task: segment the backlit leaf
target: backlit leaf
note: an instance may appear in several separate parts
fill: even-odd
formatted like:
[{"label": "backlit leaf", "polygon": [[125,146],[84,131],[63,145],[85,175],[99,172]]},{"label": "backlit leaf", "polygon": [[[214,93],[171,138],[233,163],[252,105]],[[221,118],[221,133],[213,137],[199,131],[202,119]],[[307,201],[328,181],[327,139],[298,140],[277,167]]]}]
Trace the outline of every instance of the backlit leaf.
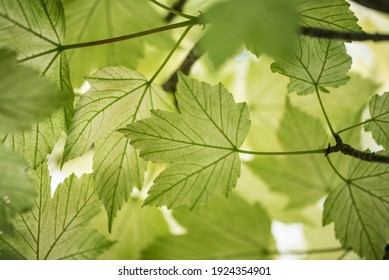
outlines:
[{"label": "backlit leaf", "polygon": [[389,228],[389,189],[387,188],[389,181],[389,166],[385,164],[366,162],[354,159],[351,164],[345,181],[334,189],[330,194],[325,202],[323,220],[324,225],[335,222],[335,231],[337,237],[345,248],[350,247],[362,257],[369,259],[381,259],[384,254],[384,249],[389,237],[387,233]]},{"label": "backlit leaf", "polygon": [[273,243],[271,232],[271,222],[267,214],[260,205],[256,204],[251,205],[234,194],[228,200],[223,197],[219,197],[203,209],[192,211],[185,209],[175,209],[173,215],[180,224],[185,227],[187,231],[184,235],[164,237],[160,238],[150,246],[143,253],[143,258],[148,259],[168,259],[172,260],[177,259],[217,259],[221,260],[230,259],[264,259],[272,257],[266,253],[272,250]]},{"label": "backlit leaf", "polygon": [[187,205],[191,208],[196,208],[206,205],[209,199],[216,193],[223,193],[226,197],[235,186],[240,173],[240,160],[237,151],[248,132],[250,123],[247,105],[243,103],[235,103],[232,96],[221,84],[213,86],[191,79],[180,74],[176,97],[179,105],[180,114],[166,112],[158,110],[152,110],[152,117],[132,124],[121,130],[125,135],[129,137],[133,146],[140,151],[141,158],[155,162],[170,163],[167,169],[158,176],[149,192],[145,204],[173,207]]},{"label": "backlit leaf", "polygon": [[349,79],[347,73],[351,66],[351,58],[347,55],[344,43],[340,41],[334,41],[326,39],[320,39],[302,36],[299,36],[299,43],[293,55],[286,58],[277,59],[271,66],[272,71],[290,77],[290,82],[288,86],[288,92],[296,92],[300,95],[305,95],[314,92],[317,88],[334,87],[338,87],[347,83]]},{"label": "backlit leaf", "polygon": [[350,5],[347,1],[343,0],[298,0],[298,5],[297,7],[299,11],[300,19],[305,26],[327,29],[343,31],[361,31],[361,29],[357,23],[358,20],[355,16],[353,12],[349,9]]},{"label": "backlit leaf", "polygon": [[378,144],[382,145],[385,149],[389,149],[389,92],[387,92],[382,95],[376,95],[372,97],[369,104],[371,119],[365,126],[366,130],[372,132],[374,138]]},{"label": "backlit leaf", "polygon": [[110,228],[117,211],[126,200],[133,186],[141,188],[143,183],[144,161],[138,157],[133,149],[129,144],[129,140],[116,130],[139,119],[150,116],[150,108],[172,108],[169,95],[163,92],[158,88],[150,85],[144,76],[132,70],[122,67],[111,67],[100,70],[87,78],[92,88],[86,94],[82,95],[75,109],[74,116],[69,132],[64,152],[64,162],[84,154],[95,143],[95,152],[93,169],[99,195],[103,201],[108,213]]},{"label": "backlit leaf", "polygon": [[18,259],[94,259],[103,251],[112,245],[112,242],[108,241],[100,234],[93,230],[87,228],[86,226],[90,219],[98,213],[100,204],[97,196],[95,193],[94,183],[91,175],[85,175],[81,178],[78,178],[73,175],[57,188],[53,198],[50,197],[50,177],[48,173],[46,162],[35,171],[31,171],[31,176],[34,182],[37,194],[34,207],[24,213],[20,214],[15,223],[15,234],[11,235],[4,234],[0,236],[0,247],[2,252],[7,256]]},{"label": "backlit leaf", "polygon": [[[64,11],[60,0],[43,1],[39,0],[22,1],[6,0],[0,0],[0,38],[1,36],[0,46],[5,46],[16,51],[18,61],[22,62],[36,69],[43,75],[49,79],[57,83],[57,86],[69,95],[70,98],[74,97],[70,83],[68,66],[65,54],[61,52],[60,48],[65,30]],[[70,101],[64,113],[67,121],[70,121],[72,108],[72,102]]]}]

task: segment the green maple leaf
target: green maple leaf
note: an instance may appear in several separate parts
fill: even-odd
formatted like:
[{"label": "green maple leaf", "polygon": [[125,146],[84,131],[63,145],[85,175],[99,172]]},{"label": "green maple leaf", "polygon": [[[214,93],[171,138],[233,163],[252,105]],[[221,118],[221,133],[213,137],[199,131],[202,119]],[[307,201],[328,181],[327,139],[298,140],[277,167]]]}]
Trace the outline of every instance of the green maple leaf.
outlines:
[{"label": "green maple leaf", "polygon": [[187,231],[184,235],[163,237],[159,238],[146,249],[143,253],[143,258],[148,259],[239,259],[262,259],[270,258],[269,252],[273,246],[273,242],[271,234],[271,221],[267,214],[259,204],[255,204],[251,205],[236,195],[232,195],[228,200],[223,197],[219,197],[210,204],[204,208],[196,211],[189,211],[186,209],[176,209],[172,212],[174,217]]},{"label": "green maple leaf", "polygon": [[6,234],[0,235],[0,247],[4,257],[20,259],[91,259],[95,258],[103,251],[111,246],[112,242],[107,240],[100,234],[86,227],[87,223],[99,212],[100,206],[99,200],[95,192],[94,183],[91,175],[85,175],[79,179],[74,175],[65,180],[65,182],[58,187],[52,199],[50,196],[50,178],[46,163],[42,163],[35,171],[31,171],[30,175],[35,185],[37,196],[35,197],[34,206],[29,210],[20,214],[15,220],[14,224],[15,230],[15,234]]},{"label": "green maple leaf", "polygon": [[158,176],[149,192],[150,193],[144,204],[173,207],[187,205],[191,208],[196,208],[206,205],[208,201],[215,193],[220,192],[227,196],[235,185],[240,174],[240,159],[237,151],[248,132],[250,123],[247,105],[243,103],[235,103],[232,96],[221,84],[213,86],[193,80],[180,74],[177,93],[180,114],[166,112],[158,110],[152,110],[152,117],[132,124],[121,130],[125,135],[131,139],[131,143],[136,149],[140,149],[140,154],[144,159],[161,163],[169,163],[168,168]]},{"label": "green maple leaf", "polygon": [[389,165],[383,164],[366,162],[354,159],[350,165],[347,177],[343,178],[344,182],[333,190],[327,198],[324,206],[323,223],[325,225],[335,222],[335,231],[337,237],[345,248],[351,247],[357,253],[362,257],[370,259],[381,259],[384,254],[384,249],[389,237],[388,216],[389,218],[389,189],[387,188],[389,180]]},{"label": "green maple leaf", "polygon": [[298,4],[297,6],[302,24],[306,26],[333,30],[346,31],[361,31],[361,27],[357,23],[358,19],[356,18],[354,14],[349,8],[350,4],[344,0],[316,0],[312,1],[302,0],[298,0]]},{"label": "green maple leaf", "polygon": [[87,77],[92,88],[82,96],[76,106],[65,147],[63,159],[64,162],[84,154],[94,143],[95,149],[93,169],[99,195],[105,206],[109,219],[109,228],[111,228],[117,211],[128,198],[133,186],[141,189],[143,182],[143,175],[146,167],[144,162],[129,144],[129,140],[116,130],[139,119],[150,116],[150,108],[161,108],[168,109],[172,108],[169,95],[164,92],[157,87],[150,85],[146,78],[137,72],[124,67],[107,67]]},{"label": "green maple leaf", "polygon": [[351,66],[351,58],[347,55],[345,47],[343,42],[324,39],[320,39],[303,36],[299,36],[299,41],[293,55],[288,57],[276,59],[276,62],[271,65],[272,71],[290,77],[290,82],[288,85],[288,92],[296,92],[300,95],[305,95],[314,92],[320,88],[331,87],[338,87],[347,83],[349,79],[347,74]]},{"label": "green maple leaf", "polygon": [[369,105],[370,112],[371,118],[367,124],[365,125],[365,129],[372,132],[374,138],[378,144],[382,145],[385,149],[389,149],[389,92],[387,92],[382,95],[376,95],[371,98]]}]

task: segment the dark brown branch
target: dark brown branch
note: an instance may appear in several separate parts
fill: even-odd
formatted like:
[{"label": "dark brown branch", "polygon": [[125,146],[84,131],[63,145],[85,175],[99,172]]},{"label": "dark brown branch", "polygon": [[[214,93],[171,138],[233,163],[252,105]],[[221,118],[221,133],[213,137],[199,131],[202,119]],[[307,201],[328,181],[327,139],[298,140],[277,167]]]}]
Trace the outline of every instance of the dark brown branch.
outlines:
[{"label": "dark brown branch", "polygon": [[331,153],[339,152],[339,151],[346,155],[348,155],[365,161],[382,163],[389,164],[389,157],[387,156],[377,154],[369,152],[363,152],[356,149],[347,144],[344,143],[338,134],[334,135],[336,141],[336,145],[332,146],[329,144],[325,154],[326,156]]},{"label": "dark brown branch", "polygon": [[[174,4],[172,8],[177,11],[178,11],[182,12],[183,8],[187,1],[188,0],[180,0],[178,1]],[[174,13],[170,13],[165,17],[165,21],[167,22],[171,22],[176,16]]]},{"label": "dark brown branch", "polygon": [[[177,71],[181,71],[183,74],[188,75],[190,71],[190,70],[194,64],[204,53],[203,50],[202,52],[196,43],[195,45],[188,54],[177,70],[172,74],[169,78],[162,86],[165,91],[175,93],[178,81]],[[182,11],[185,4],[186,4],[187,0],[179,0],[174,4],[173,9],[181,12]],[[172,13],[170,13],[165,19],[166,22],[170,22],[174,19],[176,15]]]},{"label": "dark brown branch", "polygon": [[319,38],[333,39],[337,39],[347,41],[372,41],[376,42],[383,41],[389,41],[389,34],[369,33],[361,32],[357,32],[339,31],[323,29],[311,27],[300,27],[299,33],[307,36]]},{"label": "dark brown branch", "polygon": [[180,66],[177,71],[173,73],[169,79],[162,85],[163,89],[168,92],[176,92],[176,90],[178,79],[177,72],[180,71],[184,74],[187,75],[189,74],[190,70],[194,64],[204,53],[198,46],[197,43],[191,50]]},{"label": "dark brown branch", "polygon": [[375,10],[378,11],[386,13],[389,13],[389,2],[386,0],[353,0],[353,2],[355,2],[361,5]]}]

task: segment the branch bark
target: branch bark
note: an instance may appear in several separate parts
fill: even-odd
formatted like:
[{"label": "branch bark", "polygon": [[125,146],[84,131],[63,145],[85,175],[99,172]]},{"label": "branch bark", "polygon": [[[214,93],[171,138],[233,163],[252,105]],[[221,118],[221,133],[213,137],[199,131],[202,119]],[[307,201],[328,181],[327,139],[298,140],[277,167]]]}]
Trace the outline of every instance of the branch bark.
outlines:
[{"label": "branch bark", "polygon": [[351,156],[365,161],[382,163],[389,164],[389,157],[387,156],[377,154],[369,152],[366,152],[360,151],[354,148],[349,145],[344,143],[338,134],[334,135],[336,141],[336,145],[332,146],[329,144],[327,149],[325,155],[326,156],[331,153],[338,152],[342,152],[343,154]]},{"label": "branch bark", "polygon": [[389,4],[387,0],[353,0],[353,2],[355,2],[361,5],[375,10],[378,11],[386,13],[389,13]]},{"label": "branch bark", "polygon": [[299,32],[300,34],[312,37],[321,38],[331,39],[335,39],[347,41],[372,41],[376,42],[383,41],[389,41],[389,34],[370,33],[360,32],[350,32],[330,30],[311,27],[307,27],[303,26],[305,27],[300,27]]}]

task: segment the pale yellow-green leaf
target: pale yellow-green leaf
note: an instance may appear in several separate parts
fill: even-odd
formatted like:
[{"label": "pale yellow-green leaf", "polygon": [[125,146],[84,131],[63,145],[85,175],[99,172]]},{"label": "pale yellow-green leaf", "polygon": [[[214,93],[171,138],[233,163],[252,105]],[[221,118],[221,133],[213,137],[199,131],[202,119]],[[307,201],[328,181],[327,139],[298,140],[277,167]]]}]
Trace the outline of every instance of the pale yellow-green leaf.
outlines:
[{"label": "pale yellow-green leaf", "polygon": [[385,249],[389,236],[388,220],[389,214],[389,189],[387,188],[389,181],[389,166],[386,164],[366,162],[356,159],[354,159],[351,164],[348,173],[344,178],[345,180],[334,189],[332,191],[326,200],[324,207],[323,221],[324,225],[334,222],[336,235],[344,247],[350,247],[359,255],[364,258],[371,259],[382,259],[384,255]]},{"label": "pale yellow-green leaf", "polygon": [[100,204],[97,196],[95,192],[94,182],[92,176],[88,175],[78,178],[74,175],[66,179],[64,183],[59,186],[56,191],[52,199],[50,195],[50,178],[46,162],[38,167],[36,171],[31,171],[30,175],[34,183],[37,194],[34,206],[26,212],[19,214],[14,223],[15,231],[15,235],[5,234],[0,235],[0,249],[7,258],[28,259],[94,259],[103,251],[111,246],[112,242],[106,239],[100,234],[93,230],[87,228],[88,221],[99,212]]},{"label": "pale yellow-green leaf", "polygon": [[140,151],[140,156],[149,161],[171,164],[156,179],[145,202],[147,204],[172,207],[187,205],[191,208],[196,208],[206,205],[211,198],[217,193],[223,193],[226,197],[235,186],[240,173],[240,161],[237,150],[242,144],[249,129],[250,123],[247,105],[243,103],[235,103],[233,97],[221,84],[214,86],[199,82],[180,74],[176,97],[179,105],[180,114],[166,112],[159,110],[152,111],[152,117],[132,124],[121,130],[131,140],[131,144]]}]

